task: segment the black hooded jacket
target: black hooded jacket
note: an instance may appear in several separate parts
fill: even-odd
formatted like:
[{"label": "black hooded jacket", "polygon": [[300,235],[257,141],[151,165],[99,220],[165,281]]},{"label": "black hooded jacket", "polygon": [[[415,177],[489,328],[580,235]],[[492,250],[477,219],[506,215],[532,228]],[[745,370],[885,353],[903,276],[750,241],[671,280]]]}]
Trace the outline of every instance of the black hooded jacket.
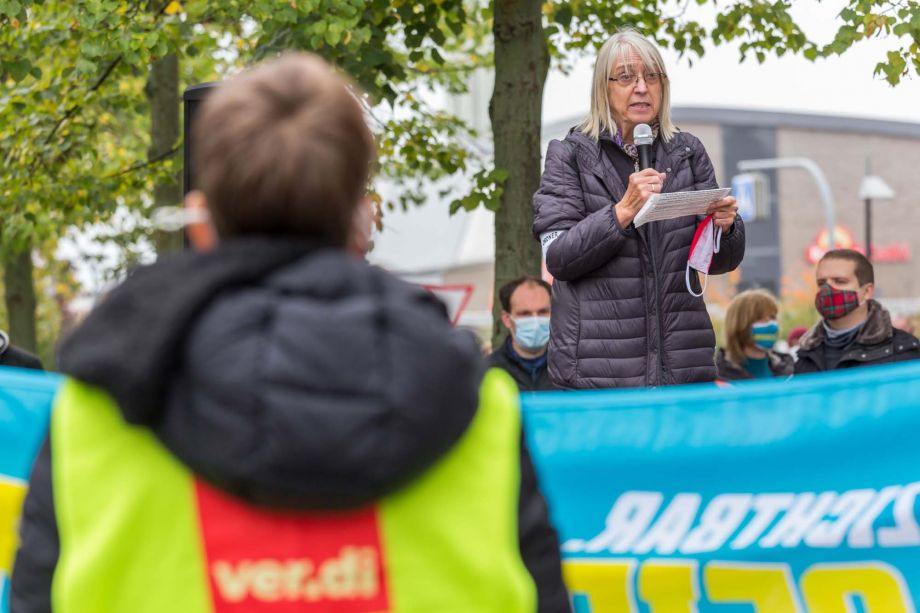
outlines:
[{"label": "black hooded jacket", "polygon": [[530,373],[520,362],[512,347],[512,340],[509,335],[499,348],[488,356],[487,362],[490,366],[503,369],[512,376],[521,392],[544,391],[557,389],[550,379],[548,370],[545,364],[535,372],[535,376]]},{"label": "black hooded jacket", "polygon": [[[102,387],[114,398],[127,422],[149,427],[172,454],[205,480],[251,503],[285,508],[332,509],[353,507],[378,499],[413,479],[449,450],[467,428],[477,408],[482,369],[477,346],[472,337],[450,327],[443,306],[432,296],[338,250],[310,247],[295,241],[255,238],[224,243],[211,253],[182,253],[136,271],[95,309],[60,349],[61,371],[82,381]],[[11,585],[11,613],[50,612],[51,579],[60,549],[53,507],[50,446],[47,440],[34,467],[22,518],[21,541]],[[558,542],[526,452],[523,447],[519,527],[522,556],[537,585],[541,611],[569,611],[568,600],[561,576]]]}]

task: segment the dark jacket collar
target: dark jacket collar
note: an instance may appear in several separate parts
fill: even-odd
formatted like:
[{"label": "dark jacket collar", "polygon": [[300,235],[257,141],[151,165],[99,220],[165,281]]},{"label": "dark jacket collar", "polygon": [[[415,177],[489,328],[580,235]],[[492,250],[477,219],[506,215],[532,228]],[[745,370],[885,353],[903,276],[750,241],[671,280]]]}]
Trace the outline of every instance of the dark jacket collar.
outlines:
[{"label": "dark jacket collar", "polygon": [[[626,190],[626,182],[629,177],[620,177],[608,156],[603,154],[601,142],[609,143],[610,146],[617,147],[614,137],[606,131],[596,140],[580,131],[577,127],[572,127],[566,139],[576,145],[576,154],[582,167],[589,168],[602,182],[614,198],[621,198]],[[660,137],[655,139],[655,168],[661,172],[665,172],[669,169],[676,167],[678,161],[690,153],[684,143],[683,135],[678,131],[667,143]],[[669,174],[664,187],[665,191],[673,175]]]},{"label": "dark jacket collar", "polygon": [[[893,329],[889,313],[881,304],[871,298],[868,302],[868,311],[867,318],[853,342],[865,346],[875,345],[893,338]],[[822,321],[819,321],[800,339],[800,351],[810,351],[824,344],[826,335]]]},{"label": "dark jacket collar", "polygon": [[[716,354],[716,364],[720,375],[727,374],[736,379],[753,378],[747,370],[741,365],[730,359],[724,348],[719,348]],[[772,373],[776,376],[792,375],[794,369],[794,359],[791,355],[771,350],[767,350],[767,355],[768,365]]]}]

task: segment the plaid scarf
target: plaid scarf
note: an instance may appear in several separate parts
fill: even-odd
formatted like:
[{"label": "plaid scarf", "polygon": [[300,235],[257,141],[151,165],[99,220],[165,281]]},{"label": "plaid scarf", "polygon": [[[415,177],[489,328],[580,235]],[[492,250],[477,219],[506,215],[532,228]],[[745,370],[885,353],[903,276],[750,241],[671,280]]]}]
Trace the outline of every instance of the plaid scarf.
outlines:
[{"label": "plaid scarf", "polygon": [[858,292],[854,290],[842,290],[836,289],[827,284],[823,284],[819,289],[815,299],[815,303],[816,309],[823,318],[827,320],[833,320],[845,316],[860,306]]},{"label": "plaid scarf", "polygon": [[[622,131],[618,125],[614,139],[615,143],[634,161],[634,164],[638,165],[639,161],[638,151],[636,145],[632,143],[625,143],[624,141]],[[650,125],[652,131],[653,139],[657,139],[659,131],[659,123],[656,119]]]}]

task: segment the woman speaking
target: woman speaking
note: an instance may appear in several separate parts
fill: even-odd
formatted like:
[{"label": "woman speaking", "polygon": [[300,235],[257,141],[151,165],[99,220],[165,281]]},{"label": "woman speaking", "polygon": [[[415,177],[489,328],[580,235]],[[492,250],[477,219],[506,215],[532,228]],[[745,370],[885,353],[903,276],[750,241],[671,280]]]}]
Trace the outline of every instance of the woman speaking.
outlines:
[{"label": "woman speaking", "polygon": [[[549,142],[541,187],[534,196],[534,231],[542,243],[548,271],[554,276],[548,370],[554,382],[562,388],[635,387],[713,381],[716,377],[714,358],[715,338],[698,277],[688,266],[716,275],[731,271],[741,262],[744,251],[744,229],[733,197],[726,197],[710,205],[711,222],[694,215],[633,226],[633,220],[651,194],[718,188],[711,160],[699,139],[676,128],[671,121],[669,80],[657,47],[634,30],[617,32],[600,49],[595,66],[589,116],[562,140]],[[650,125],[653,138],[651,168],[642,169],[632,130],[639,124]],[[712,240],[699,240],[709,229]]]}]

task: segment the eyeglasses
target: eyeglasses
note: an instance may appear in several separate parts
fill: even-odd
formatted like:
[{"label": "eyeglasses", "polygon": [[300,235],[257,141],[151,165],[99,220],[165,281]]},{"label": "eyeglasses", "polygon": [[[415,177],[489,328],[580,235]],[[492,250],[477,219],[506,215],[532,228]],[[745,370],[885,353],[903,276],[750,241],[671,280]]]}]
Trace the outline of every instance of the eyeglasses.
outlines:
[{"label": "eyeglasses", "polygon": [[641,76],[646,85],[651,86],[657,85],[661,80],[667,78],[667,75],[663,73],[648,73],[640,75],[639,73],[633,75],[623,74],[617,77],[608,77],[608,81],[613,81],[624,87],[627,87],[638,83],[640,76]]}]

